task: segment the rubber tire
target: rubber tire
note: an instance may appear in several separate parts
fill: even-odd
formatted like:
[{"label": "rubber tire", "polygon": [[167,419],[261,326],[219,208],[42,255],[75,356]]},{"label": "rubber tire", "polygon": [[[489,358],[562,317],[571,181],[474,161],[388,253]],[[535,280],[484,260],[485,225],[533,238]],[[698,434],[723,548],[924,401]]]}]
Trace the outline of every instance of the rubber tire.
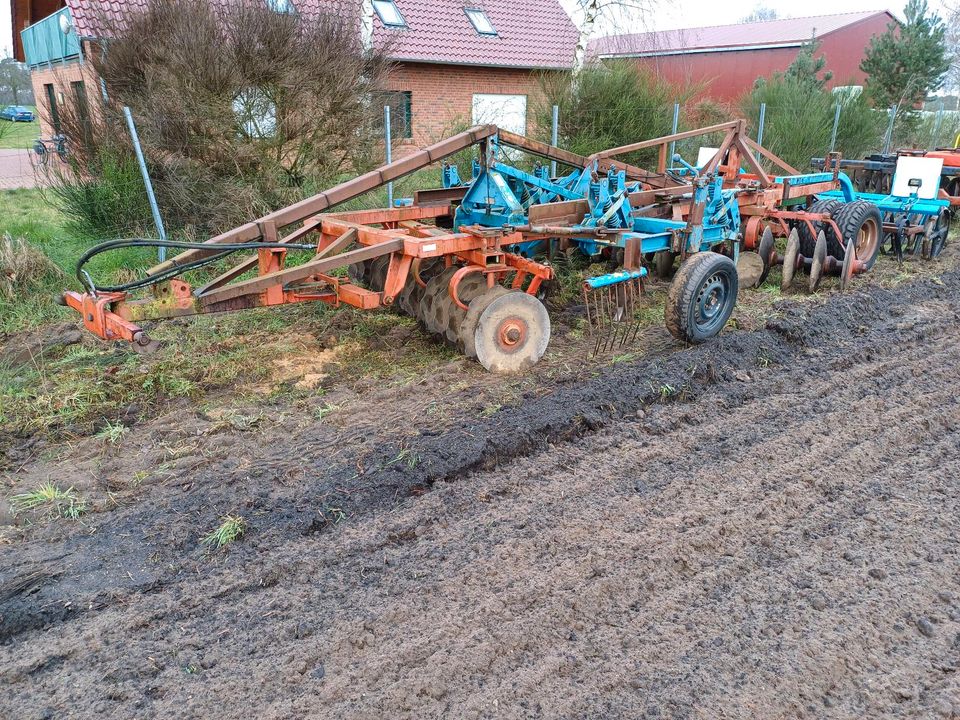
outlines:
[{"label": "rubber tire", "polygon": [[[828,254],[833,254],[833,247],[837,250],[835,257],[840,258],[844,255],[841,247],[834,236],[835,234],[829,225],[818,222],[812,223],[816,231],[812,236],[806,222],[798,221],[794,223],[797,229],[800,243],[800,254],[807,258],[812,258],[816,245],[818,232],[822,229],[825,234],[828,245]],[[818,199],[810,205],[807,212],[816,213],[829,213],[836,219],[836,211],[843,206],[843,202],[835,199]]]},{"label": "rubber tire", "polygon": [[[863,200],[859,200],[843,205],[835,215],[834,219],[844,238],[850,241],[855,241],[863,225],[872,220],[877,224],[877,242],[872,254],[868,257],[857,256],[857,259],[865,263],[866,270],[870,270],[876,262],[883,240],[883,225],[880,210],[873,203]],[[831,242],[832,233],[826,233],[828,244],[828,254],[834,254]],[[838,253],[833,256],[839,259],[844,257],[843,248],[838,248]]]},{"label": "rubber tire", "polygon": [[[694,344],[705,342],[719,333],[728,321],[736,302],[739,286],[736,266],[730,258],[710,251],[694,254],[681,264],[670,287],[665,308],[665,325],[672,335],[679,340]],[[730,289],[725,305],[721,311],[719,323],[714,332],[705,332],[697,326],[694,320],[695,302],[702,285],[711,277],[719,272],[727,276]]]}]

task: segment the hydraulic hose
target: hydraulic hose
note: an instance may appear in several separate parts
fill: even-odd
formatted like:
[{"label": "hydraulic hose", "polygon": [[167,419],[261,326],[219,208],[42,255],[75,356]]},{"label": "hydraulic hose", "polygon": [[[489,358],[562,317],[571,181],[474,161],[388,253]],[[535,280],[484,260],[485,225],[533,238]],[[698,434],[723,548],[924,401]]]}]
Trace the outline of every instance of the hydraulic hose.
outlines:
[{"label": "hydraulic hose", "polygon": [[[263,249],[279,249],[310,252],[316,252],[316,246],[312,245],[259,242],[214,244],[193,242],[138,238],[130,238],[103,242],[87,250],[77,261],[76,276],[84,286],[99,292],[123,292],[149,286],[177,277],[190,271],[218,261],[236,252]],[[103,253],[129,247],[172,248],[190,250],[204,250],[215,251],[213,255],[180,265],[175,265],[162,272],[123,284],[108,286],[96,285],[83,267],[94,257]]]}]

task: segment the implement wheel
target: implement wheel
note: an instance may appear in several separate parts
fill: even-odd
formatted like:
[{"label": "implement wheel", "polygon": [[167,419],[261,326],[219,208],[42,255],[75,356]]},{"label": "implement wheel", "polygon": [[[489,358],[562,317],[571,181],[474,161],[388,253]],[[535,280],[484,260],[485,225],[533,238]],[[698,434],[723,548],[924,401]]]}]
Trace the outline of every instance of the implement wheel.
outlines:
[{"label": "implement wheel", "polygon": [[549,342],[551,331],[550,318],[543,304],[536,298],[518,289],[504,292],[486,293],[474,299],[471,304],[484,300],[485,307],[477,319],[472,340],[477,359],[487,370],[497,373],[516,373],[533,366],[542,358]]},{"label": "implement wheel", "polygon": [[[814,232],[811,236],[810,230],[806,222],[796,220],[795,225],[797,229],[800,245],[800,254],[807,258],[813,257],[819,233],[822,229],[827,239],[827,252],[835,257],[842,258],[843,254],[842,248],[836,238],[831,226],[817,221],[811,223],[814,227]],[[829,214],[835,218],[838,210],[843,206],[842,201],[833,199],[819,199],[812,203],[807,212]]]},{"label": "implement wheel", "polygon": [[[855,246],[856,258],[864,261],[866,270],[870,270],[878,258],[882,237],[882,223],[881,214],[877,206],[868,201],[858,200],[842,206],[834,215],[834,219],[846,242],[853,242]],[[830,244],[830,237],[833,233],[827,233],[828,251],[833,254]],[[834,257],[844,257],[842,253]]]},{"label": "implement wheel", "polygon": [[665,311],[665,325],[675,338],[691,343],[701,343],[717,335],[728,320],[736,303],[739,285],[736,266],[729,257],[708,251],[695,254],[682,263],[669,290]]}]

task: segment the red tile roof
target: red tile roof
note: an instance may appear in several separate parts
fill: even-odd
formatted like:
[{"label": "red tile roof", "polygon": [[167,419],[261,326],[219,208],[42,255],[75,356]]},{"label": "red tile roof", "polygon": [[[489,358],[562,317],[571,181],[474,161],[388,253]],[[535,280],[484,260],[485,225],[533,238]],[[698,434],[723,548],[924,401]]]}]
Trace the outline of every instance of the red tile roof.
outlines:
[{"label": "red tile roof", "polygon": [[[406,22],[407,28],[386,28],[374,12],[374,44],[387,49],[391,58],[400,61],[527,68],[569,68],[573,61],[578,33],[571,20],[557,0],[476,0],[395,0]],[[103,35],[101,17],[116,22],[132,10],[144,10],[147,0],[65,0],[70,8],[79,34],[85,38]],[[316,17],[322,11],[346,7],[356,8],[358,3],[347,0],[291,0],[304,18]],[[464,11],[464,7],[484,10],[497,33],[496,37],[478,34]]]},{"label": "red tile roof", "polygon": [[[384,28],[379,19],[375,18],[375,43],[389,42],[389,55],[397,60],[525,68],[570,68],[573,62],[578,33],[570,18],[556,0],[484,0],[476,2],[469,0],[395,0],[407,24],[407,29]],[[477,33],[463,8],[483,9],[497,32],[497,36],[483,36]]]},{"label": "red tile roof", "polygon": [[593,57],[600,57],[671,54],[682,52],[715,50],[744,47],[759,47],[771,45],[799,45],[814,36],[819,37],[877,15],[888,15],[891,22],[895,21],[894,17],[886,11],[869,11],[728,25],[609,36],[592,40],[589,46],[589,54]]}]

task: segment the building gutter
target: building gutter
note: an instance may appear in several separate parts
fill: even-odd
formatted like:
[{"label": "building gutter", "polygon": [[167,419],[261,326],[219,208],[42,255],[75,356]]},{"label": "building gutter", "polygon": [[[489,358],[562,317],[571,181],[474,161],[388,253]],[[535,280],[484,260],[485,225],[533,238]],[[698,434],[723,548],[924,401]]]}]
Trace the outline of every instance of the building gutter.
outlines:
[{"label": "building gutter", "polygon": [[726,47],[683,49],[660,51],[617,53],[601,53],[596,56],[602,59],[612,59],[635,58],[657,57],[683,55],[707,54],[750,51],[801,47],[805,43],[802,41],[795,41],[791,42]]}]

